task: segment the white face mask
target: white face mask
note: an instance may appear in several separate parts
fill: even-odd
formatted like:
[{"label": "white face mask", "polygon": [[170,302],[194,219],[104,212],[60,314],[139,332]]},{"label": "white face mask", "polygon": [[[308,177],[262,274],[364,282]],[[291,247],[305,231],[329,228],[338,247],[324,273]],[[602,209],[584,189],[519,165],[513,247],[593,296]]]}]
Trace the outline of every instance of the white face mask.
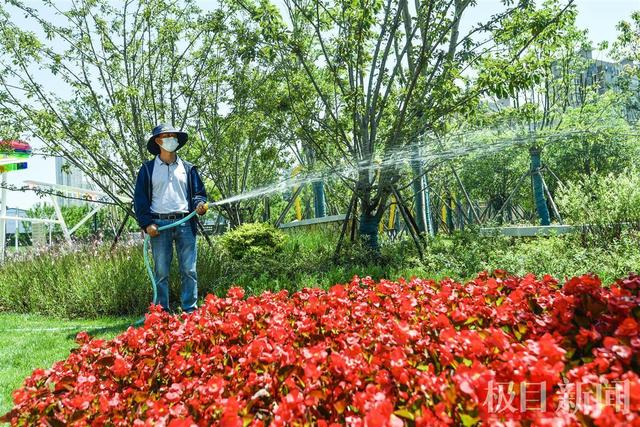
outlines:
[{"label": "white face mask", "polygon": [[165,150],[169,152],[173,152],[177,149],[178,145],[178,141],[176,137],[169,137],[167,138],[162,138],[162,143],[161,147]]}]

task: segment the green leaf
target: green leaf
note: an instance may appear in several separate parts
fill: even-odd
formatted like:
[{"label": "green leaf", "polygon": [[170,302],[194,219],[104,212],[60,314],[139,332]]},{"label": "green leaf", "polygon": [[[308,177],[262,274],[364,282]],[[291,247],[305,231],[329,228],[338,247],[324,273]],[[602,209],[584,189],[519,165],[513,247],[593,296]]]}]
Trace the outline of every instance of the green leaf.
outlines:
[{"label": "green leaf", "polygon": [[479,418],[470,416],[471,415],[463,414],[460,417],[461,423],[462,421],[463,426],[468,427],[476,425],[479,421]]},{"label": "green leaf", "polygon": [[399,417],[411,420],[414,420],[414,414],[405,408],[401,409],[394,411],[394,414],[398,416]]}]

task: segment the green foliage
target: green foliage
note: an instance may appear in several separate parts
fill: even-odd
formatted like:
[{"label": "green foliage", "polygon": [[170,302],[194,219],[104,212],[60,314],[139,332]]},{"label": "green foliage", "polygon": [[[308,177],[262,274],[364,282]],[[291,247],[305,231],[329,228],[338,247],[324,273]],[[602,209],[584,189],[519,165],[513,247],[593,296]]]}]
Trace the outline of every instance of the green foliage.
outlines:
[{"label": "green foliage", "polygon": [[[316,149],[318,157],[328,168],[336,168],[336,164],[356,164],[368,166],[424,139],[425,134],[442,131],[453,113],[468,114],[477,104],[479,95],[491,89],[492,83],[504,81],[519,89],[537,74],[531,66],[525,73],[510,72],[505,75],[491,76],[492,82],[472,78],[464,71],[478,64],[487,53],[496,47],[490,37],[486,44],[479,40],[507,22],[507,17],[524,8],[528,24],[527,39],[556,36],[556,31],[546,31],[547,25],[555,27],[552,13],[557,9],[550,6],[531,18],[527,15],[535,12],[528,2],[504,2],[503,11],[469,29],[461,24],[467,15],[471,15],[477,2],[437,0],[417,3],[415,8],[404,2],[318,0],[314,2],[286,2],[282,9],[287,19],[283,19],[270,2],[243,1],[243,13],[261,28],[265,45],[271,45],[283,59],[282,69],[288,96],[286,102],[296,120],[292,123],[303,131],[298,133],[308,147]],[[376,222],[387,206],[392,188],[409,174],[400,164],[386,164],[384,172],[370,178],[367,167],[355,172],[358,191],[358,205],[364,218],[372,218],[359,224]],[[502,59],[492,70],[500,70],[517,59],[517,54]],[[519,27],[515,22],[510,29]]]},{"label": "green foliage", "polygon": [[5,263],[0,268],[0,310],[9,310],[24,313],[37,313],[70,317],[93,317],[109,314],[140,314],[145,310],[151,299],[151,290],[143,263],[140,246],[122,247],[112,253],[109,252],[109,246],[79,245],[71,252],[43,252],[39,254],[31,254],[21,259]]},{"label": "green foliage", "polygon": [[262,223],[247,223],[229,231],[220,238],[220,242],[225,251],[234,259],[239,260],[243,260],[257,258],[261,260],[264,257],[269,257],[282,251],[285,240],[285,235],[279,230],[270,225]]},{"label": "green foliage", "polygon": [[609,225],[619,223],[640,221],[640,171],[636,169],[626,169],[616,176],[615,174],[587,176],[576,182],[569,182],[566,187],[559,189],[557,201],[559,208],[565,213],[565,218],[569,223],[576,224]]},{"label": "green foliage", "polygon": [[610,51],[612,58],[624,62],[624,67],[617,79],[617,84],[623,92],[632,94],[620,100],[624,102],[628,120],[633,123],[636,123],[640,117],[640,89],[638,86],[638,80],[640,77],[640,10],[632,13],[630,19],[621,21],[617,26],[618,36]]},{"label": "green foliage", "polygon": [[[0,82],[3,88],[0,98],[0,111],[5,114],[3,122],[39,136],[46,154],[63,156],[89,176],[101,190],[117,199],[117,195],[132,196],[136,173],[142,161],[148,158],[146,143],[149,132],[157,123],[170,122],[195,134],[194,120],[190,120],[206,102],[203,98],[208,92],[199,89],[198,84],[213,74],[220,58],[212,54],[218,50],[215,41],[225,14],[219,10],[206,14],[190,0],[183,1],[178,4],[159,0],[118,4],[105,0],[60,5],[44,0],[39,2],[10,1],[10,6],[0,6]],[[12,9],[23,16],[24,23],[19,26],[7,11]],[[130,209],[129,203],[121,202],[122,209]]]},{"label": "green foliage", "polygon": [[[599,95],[589,90],[580,106],[569,108],[562,116],[562,123],[553,131],[549,131],[549,137],[544,140],[543,162],[557,174],[561,181],[575,181],[595,175],[619,174],[625,169],[638,163],[640,159],[640,149],[635,132],[625,118],[624,103],[620,102],[624,95],[613,89]],[[548,183],[552,193],[556,188],[556,181],[549,178]],[[556,130],[561,136],[553,137]]]},{"label": "green foliage", "polygon": [[607,284],[612,283],[615,279],[625,276],[631,272],[637,272],[640,265],[640,235],[636,232],[623,232],[618,240],[605,240],[600,236],[594,235],[592,239],[585,239],[579,234],[516,240],[499,239],[500,243],[481,258],[484,268],[488,270],[502,268],[514,274],[523,275],[530,272],[537,275],[550,274],[559,278],[576,276],[589,272],[596,274]]},{"label": "green foliage", "polygon": [[[489,154],[480,152],[476,155],[470,155],[460,160],[460,176],[472,199],[485,201],[490,208],[489,213],[494,214],[503,206],[511,194],[511,199],[499,219],[503,222],[515,223],[522,222],[522,218],[515,216],[510,208],[517,206],[525,207],[527,211],[531,209],[531,190],[528,179],[521,181],[521,177],[530,169],[529,152],[519,144],[512,147],[508,147],[496,153]],[[473,142],[473,146],[491,142],[491,138],[480,135]],[[508,141],[509,134],[503,131],[502,136]],[[513,140],[518,139],[513,134]],[[515,189],[519,182],[519,187]]]},{"label": "green foliage", "polygon": [[[232,285],[242,286],[250,296],[268,291],[287,290],[292,293],[304,287],[327,287],[348,281],[355,275],[394,279],[413,276],[434,278],[451,277],[464,280],[483,270],[500,268],[518,274],[532,272],[539,275],[548,273],[558,277],[579,275],[590,271],[600,275],[605,282],[624,275],[640,266],[640,237],[638,233],[624,232],[615,240],[590,239],[585,243],[579,234],[527,239],[480,236],[474,231],[458,232],[450,236],[440,235],[429,240],[423,261],[419,259],[410,239],[391,241],[383,238],[380,254],[372,258],[370,250],[358,242],[347,246],[336,260],[334,254],[336,240],[334,231],[320,229],[291,232],[280,251],[272,254],[235,259],[224,250],[220,239],[215,239],[211,248],[203,239],[199,241],[197,266],[199,294],[201,298],[210,293],[223,296]],[[111,254],[106,247],[85,246],[72,253],[49,253],[33,254],[20,261],[7,262],[0,269],[0,311],[46,314],[61,317],[96,317],[106,315],[143,315],[150,302],[153,293],[142,262],[141,246],[120,247]],[[170,300],[173,307],[179,307],[180,280],[175,259],[170,278]]]},{"label": "green foliage", "polygon": [[606,284],[631,272],[637,271],[640,264],[640,235],[636,232],[623,232],[620,239],[612,241],[595,238],[585,241],[580,234],[530,238],[510,238],[498,236],[480,236],[473,232],[458,232],[451,236],[439,236],[432,240],[425,254],[424,268],[430,276],[448,276],[463,280],[473,276],[477,271],[503,269],[511,273],[521,275],[532,273],[539,275],[550,274],[556,277],[569,277],[590,272],[598,274]]},{"label": "green foliage", "polygon": [[568,83],[570,74],[584,64],[576,52],[587,45],[586,32],[578,29],[575,25],[577,10],[574,4],[566,8],[559,1],[549,0],[537,6],[532,2],[528,2],[508,16],[493,32],[494,39],[501,48],[481,59],[478,81],[487,93],[502,98],[524,98],[524,105],[534,100],[521,96],[543,82],[551,98],[545,108],[554,110],[563,108],[563,102],[555,102],[563,97],[569,96],[570,92],[548,91],[555,83]]},{"label": "green foliage", "polygon": [[[287,123],[289,110],[283,101],[285,93],[282,72],[277,61],[264,52],[262,48],[271,48],[262,43],[259,29],[248,20],[240,19],[229,12],[230,17],[220,23],[220,31],[211,39],[217,48],[212,50],[202,59],[206,75],[197,85],[200,106],[191,141],[186,148],[191,158],[198,159],[197,165],[202,175],[210,184],[210,199],[219,200],[270,184],[279,179],[279,173],[291,163],[287,145],[294,139],[292,134],[298,128]],[[219,206],[233,227],[242,223],[261,220],[261,198],[254,198]]]}]

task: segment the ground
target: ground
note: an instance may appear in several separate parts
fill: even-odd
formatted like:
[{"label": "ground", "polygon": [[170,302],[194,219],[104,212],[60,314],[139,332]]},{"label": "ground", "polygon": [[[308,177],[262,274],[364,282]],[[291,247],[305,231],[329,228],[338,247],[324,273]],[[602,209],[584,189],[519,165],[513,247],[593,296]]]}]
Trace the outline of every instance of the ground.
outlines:
[{"label": "ground", "polygon": [[0,415],[6,413],[11,407],[11,394],[35,368],[49,368],[56,361],[65,359],[70,351],[75,345],[75,337],[78,331],[86,330],[93,336],[111,338],[123,331],[137,319],[129,318],[103,318],[95,320],[61,320],[43,316],[0,313],[0,360]]}]

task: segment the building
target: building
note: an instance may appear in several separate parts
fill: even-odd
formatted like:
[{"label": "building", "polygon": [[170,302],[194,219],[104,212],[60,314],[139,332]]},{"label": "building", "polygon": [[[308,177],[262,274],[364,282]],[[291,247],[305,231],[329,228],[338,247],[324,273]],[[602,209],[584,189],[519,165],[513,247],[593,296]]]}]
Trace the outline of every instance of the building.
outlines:
[{"label": "building", "polygon": [[[89,178],[85,176],[83,172],[76,167],[67,160],[61,157],[56,157],[56,184],[80,188],[92,189],[93,187]],[[58,197],[58,203],[62,206],[80,206],[86,204],[84,201]]]},{"label": "building", "polygon": [[616,82],[617,78],[621,73],[627,63],[625,62],[616,63],[593,58],[592,50],[586,50],[581,52],[581,56],[588,61],[587,69],[582,73],[580,77],[585,84],[595,86],[600,94],[616,87]]},{"label": "building", "polygon": [[[621,82],[620,77],[624,75],[625,68],[634,65],[629,61],[613,62],[593,58],[593,52],[590,48],[579,52],[580,56],[584,59],[584,70],[574,75],[574,88],[569,93],[569,105],[576,108],[584,103],[587,88],[594,88],[600,95],[609,90],[617,90],[621,88]],[[511,98],[504,98],[494,99],[488,98],[483,101],[490,112],[496,112],[518,104]],[[628,119],[632,122],[640,110],[640,95],[634,100],[630,100],[626,106]],[[640,83],[637,77],[632,77],[626,81],[630,89],[639,94]],[[554,78],[561,78],[560,64],[554,64],[552,70]],[[530,101],[532,95],[527,92],[528,99],[519,97],[521,102]],[[536,94],[538,102],[543,102],[542,94]]]},{"label": "building", "polygon": [[[624,71],[629,67],[636,66],[630,61],[626,60],[619,62],[611,62],[593,58],[592,50],[586,50],[581,52],[582,57],[587,60],[587,67],[585,71],[577,76],[577,86],[581,88],[589,86],[594,87],[600,95],[609,90],[629,90],[636,95],[625,101],[625,113],[628,121],[633,122],[637,121],[640,110],[640,83],[635,72],[629,73]],[[576,95],[576,98],[571,101],[574,106],[580,106],[583,100],[579,90]]]},{"label": "building", "polygon": [[[7,208],[6,215],[10,217],[28,217],[27,211],[22,209],[12,208]],[[6,234],[11,235],[15,235],[16,225],[17,221],[11,220],[7,220],[5,224],[5,230]],[[27,228],[29,223],[25,222],[19,222],[18,230],[20,234],[30,232]]]}]

